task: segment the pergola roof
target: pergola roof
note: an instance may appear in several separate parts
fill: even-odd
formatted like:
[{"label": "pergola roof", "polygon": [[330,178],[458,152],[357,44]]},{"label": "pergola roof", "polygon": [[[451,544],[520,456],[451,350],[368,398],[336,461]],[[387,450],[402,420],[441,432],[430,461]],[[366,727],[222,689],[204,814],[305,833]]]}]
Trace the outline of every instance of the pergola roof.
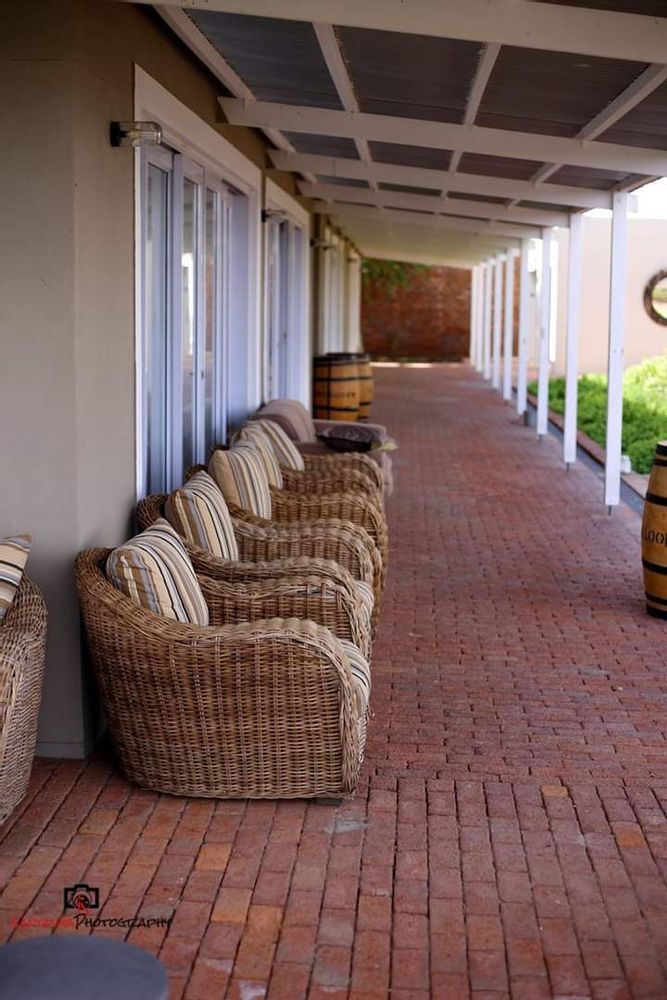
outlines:
[{"label": "pergola roof", "polygon": [[299,173],[302,192],[346,231],[365,254],[470,264],[550,225],[567,226],[571,212],[610,206],[614,190],[631,190],[667,172],[667,4],[662,0],[454,0],[445,4],[434,0],[335,0],[174,0],[157,9],[221,80],[221,108],[230,123],[263,129],[272,141],[274,166]]}]

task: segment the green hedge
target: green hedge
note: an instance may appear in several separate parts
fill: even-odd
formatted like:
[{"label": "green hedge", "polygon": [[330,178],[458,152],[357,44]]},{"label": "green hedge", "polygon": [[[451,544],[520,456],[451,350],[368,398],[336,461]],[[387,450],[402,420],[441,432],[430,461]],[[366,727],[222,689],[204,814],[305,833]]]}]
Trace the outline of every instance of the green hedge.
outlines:
[{"label": "green hedge", "polygon": [[[630,458],[634,471],[646,473],[650,470],[657,440],[667,439],[667,355],[651,359],[628,369],[624,377],[622,449]],[[580,377],[578,384],[578,428],[604,447],[606,430],[606,376],[589,375]],[[560,378],[549,380],[549,405],[552,410],[560,414],[564,413],[565,391],[565,380]],[[537,382],[531,382],[528,391],[537,395]]]}]

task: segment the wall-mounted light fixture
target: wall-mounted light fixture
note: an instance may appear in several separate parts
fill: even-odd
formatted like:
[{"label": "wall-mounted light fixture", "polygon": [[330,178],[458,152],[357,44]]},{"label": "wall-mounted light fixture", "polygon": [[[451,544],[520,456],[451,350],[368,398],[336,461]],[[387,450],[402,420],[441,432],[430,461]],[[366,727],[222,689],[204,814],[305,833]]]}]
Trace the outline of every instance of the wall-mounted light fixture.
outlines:
[{"label": "wall-mounted light fixture", "polygon": [[261,214],[262,222],[266,222],[271,220],[280,222],[289,220],[289,215],[285,210],[277,209],[263,209]]},{"label": "wall-mounted light fixture", "polygon": [[113,147],[127,146],[138,147],[159,145],[162,140],[162,128],[158,123],[150,121],[111,121],[110,126],[110,142]]}]

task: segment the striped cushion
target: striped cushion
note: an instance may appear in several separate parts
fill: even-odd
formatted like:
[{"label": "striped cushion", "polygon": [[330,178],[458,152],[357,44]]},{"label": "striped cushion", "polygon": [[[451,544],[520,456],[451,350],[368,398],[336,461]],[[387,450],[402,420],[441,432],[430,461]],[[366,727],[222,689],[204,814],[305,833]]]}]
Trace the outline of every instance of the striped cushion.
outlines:
[{"label": "striped cushion", "polygon": [[255,447],[261,456],[270,485],[280,489],[285,486],[279,464],[270,440],[263,430],[259,421],[247,423],[234,437],[232,444],[240,443]]},{"label": "striped cushion", "polygon": [[298,442],[316,442],[315,426],[312,417],[304,405],[298,401],[286,399],[276,399],[266,404],[257,412],[257,416],[261,418],[267,417],[273,419],[280,424],[291,439]]},{"label": "striped cushion", "polygon": [[240,443],[228,450],[217,449],[213,452],[209,464],[209,472],[222,492],[226,501],[261,518],[271,519],[272,511],[268,478],[261,458],[256,449]]},{"label": "striped cushion", "polygon": [[0,540],[0,621],[4,618],[13,602],[17,590],[21,581],[28,556],[32,540],[30,535],[21,535]]},{"label": "striped cushion", "polygon": [[372,614],[374,606],[374,593],[371,585],[363,581],[355,581],[357,592],[365,609],[368,611],[369,616]]},{"label": "striped cushion", "polygon": [[161,517],[150,527],[113,551],[107,559],[106,574],[111,584],[144,609],[169,619],[202,626],[209,625],[208,608],[186,550],[176,532],[166,520]]},{"label": "striped cushion", "polygon": [[364,656],[354,644],[346,640],[340,640],[349,662],[355,686],[356,701],[358,714],[360,757],[363,757],[363,751],[366,739],[367,722],[371,685],[370,667]]},{"label": "striped cushion", "polygon": [[257,419],[250,422],[249,426],[258,425],[270,442],[276,458],[280,466],[297,471],[304,471],[305,467],[303,456],[281,426],[275,421],[268,419]]},{"label": "striped cushion", "polygon": [[167,519],[180,535],[186,538],[189,543],[215,556],[228,560],[238,560],[239,554],[231,518],[223,496],[215,482],[206,472],[200,471],[191,477],[184,486],[172,493],[167,500],[165,509]]}]

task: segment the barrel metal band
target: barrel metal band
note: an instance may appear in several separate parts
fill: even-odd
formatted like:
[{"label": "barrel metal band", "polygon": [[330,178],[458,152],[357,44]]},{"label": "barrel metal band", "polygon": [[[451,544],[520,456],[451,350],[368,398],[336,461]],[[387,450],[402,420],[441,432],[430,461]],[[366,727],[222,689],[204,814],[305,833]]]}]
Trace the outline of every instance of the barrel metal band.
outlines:
[{"label": "barrel metal band", "polygon": [[649,592],[645,590],[645,595],[646,599],[659,604],[667,606],[667,598],[660,597]]},{"label": "barrel metal band", "polygon": [[663,575],[667,575],[667,566],[664,566],[653,563],[645,559],[642,559],[642,564],[643,568],[655,573]]},{"label": "barrel metal band", "polygon": [[646,497],[646,501],[660,506],[667,506],[667,496],[661,496],[653,493],[647,492]]}]

